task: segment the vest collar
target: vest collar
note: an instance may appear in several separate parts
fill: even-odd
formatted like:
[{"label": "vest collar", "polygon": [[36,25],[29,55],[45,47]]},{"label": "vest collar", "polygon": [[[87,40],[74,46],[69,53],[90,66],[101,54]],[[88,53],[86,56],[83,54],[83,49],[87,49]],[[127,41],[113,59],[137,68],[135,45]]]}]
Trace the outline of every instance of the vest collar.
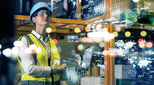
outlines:
[{"label": "vest collar", "polygon": [[37,31],[32,30],[32,32],[31,33],[36,36],[36,38],[42,41],[43,41],[43,36],[36,32]]}]

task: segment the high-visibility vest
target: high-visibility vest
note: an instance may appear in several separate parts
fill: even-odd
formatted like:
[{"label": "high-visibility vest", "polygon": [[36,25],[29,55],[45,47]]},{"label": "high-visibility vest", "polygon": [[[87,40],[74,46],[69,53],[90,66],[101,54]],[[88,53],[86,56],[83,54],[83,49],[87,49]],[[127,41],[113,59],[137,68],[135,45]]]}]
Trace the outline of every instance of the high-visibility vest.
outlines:
[{"label": "high-visibility vest", "polygon": [[[41,48],[41,52],[40,53],[36,53],[36,56],[33,56],[35,63],[37,66],[49,66],[48,55],[47,49],[42,45],[41,41],[38,40],[34,35],[30,33],[31,34],[29,34],[25,36],[27,40],[29,47],[31,43],[29,42],[33,41],[31,42],[37,46],[37,47]],[[50,46],[51,50],[51,54],[50,58],[51,56],[50,62],[50,66],[53,66],[55,64],[54,61],[54,60],[58,60],[60,61],[60,55],[59,56],[58,50],[55,44],[51,38],[49,38]],[[36,76],[38,77],[31,75],[29,75],[24,72],[23,74],[22,72],[21,80],[24,81],[30,80],[33,81],[45,81],[50,82],[52,81],[51,76],[44,77],[40,77]],[[57,73],[55,74],[53,74],[54,81],[58,81],[60,79],[60,75]],[[19,58],[18,60],[19,62],[22,67],[22,64]],[[18,39],[19,41],[22,37],[22,36]],[[56,64],[56,65],[61,64],[59,63],[61,62],[57,63]]]}]

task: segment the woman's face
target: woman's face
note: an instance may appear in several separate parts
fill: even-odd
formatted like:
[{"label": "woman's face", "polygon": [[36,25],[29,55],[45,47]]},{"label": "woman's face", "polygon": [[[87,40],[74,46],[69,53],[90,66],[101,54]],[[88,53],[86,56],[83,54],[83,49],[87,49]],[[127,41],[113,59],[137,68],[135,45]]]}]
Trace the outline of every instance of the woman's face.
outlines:
[{"label": "woman's face", "polygon": [[[37,31],[38,29],[41,34],[42,34],[43,30],[44,32],[45,25],[46,27],[49,21],[49,17],[52,15],[46,10],[42,9],[43,10],[38,11],[37,16],[33,18],[33,22],[35,23]],[[42,28],[43,28],[43,29],[42,30]]]},{"label": "woman's face", "polygon": [[37,19],[33,22],[35,22],[35,25],[40,25],[38,26],[42,25],[46,25],[48,21],[48,17],[47,12],[46,10],[41,10],[36,14],[38,15],[34,18]]}]

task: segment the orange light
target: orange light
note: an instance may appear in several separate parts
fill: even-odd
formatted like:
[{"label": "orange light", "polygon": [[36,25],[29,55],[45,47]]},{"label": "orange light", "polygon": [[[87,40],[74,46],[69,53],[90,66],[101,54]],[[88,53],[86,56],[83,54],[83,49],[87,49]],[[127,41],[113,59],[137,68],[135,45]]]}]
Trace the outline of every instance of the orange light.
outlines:
[{"label": "orange light", "polygon": [[151,41],[148,41],[146,44],[147,49],[148,48],[152,48],[153,44]]},{"label": "orange light", "polygon": [[53,40],[55,43],[56,45],[58,42],[58,40],[57,39],[53,39]]},{"label": "orange light", "polygon": [[85,27],[85,31],[88,32],[90,31],[90,27]]}]

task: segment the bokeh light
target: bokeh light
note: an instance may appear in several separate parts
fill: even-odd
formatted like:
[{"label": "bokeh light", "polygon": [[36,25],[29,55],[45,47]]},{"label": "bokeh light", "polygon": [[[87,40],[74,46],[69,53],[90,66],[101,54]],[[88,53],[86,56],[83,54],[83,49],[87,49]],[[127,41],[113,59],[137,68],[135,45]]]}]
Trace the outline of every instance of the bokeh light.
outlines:
[{"label": "bokeh light", "polygon": [[113,32],[114,36],[117,37],[118,36],[118,32]]},{"label": "bokeh light", "polygon": [[46,30],[47,33],[51,33],[52,31],[53,30],[49,27],[47,27]]},{"label": "bokeh light", "polygon": [[36,48],[36,53],[40,53],[42,51],[40,47]]},{"label": "bokeh light", "polygon": [[74,30],[75,33],[79,33],[81,31],[80,28],[76,27]]},{"label": "bokeh light", "polygon": [[143,38],[139,38],[138,41],[138,43],[144,43],[144,39]]},{"label": "bokeh light", "polygon": [[127,31],[126,30],[125,35],[126,37],[130,37],[131,36],[131,32]]},{"label": "bokeh light", "polygon": [[79,51],[83,50],[84,46],[81,44],[80,43],[77,47],[77,48]]},{"label": "bokeh light", "polygon": [[15,47],[19,47],[24,45],[23,44],[22,41],[14,41],[14,43],[13,43]]},{"label": "bokeh light", "polygon": [[140,0],[133,0],[134,3],[135,1],[135,3],[139,1]]},{"label": "bokeh light", "polygon": [[0,44],[0,50],[2,48],[2,44]]},{"label": "bokeh light", "polygon": [[57,44],[58,42],[58,40],[57,39],[53,39],[54,43]]},{"label": "bokeh light", "polygon": [[142,48],[146,47],[145,46],[145,43],[139,43],[139,47]]},{"label": "bokeh light", "polygon": [[12,50],[12,57],[18,57],[19,53],[19,48],[17,47],[13,47]]},{"label": "bokeh light", "polygon": [[107,55],[108,53],[107,49],[106,51],[105,49],[102,53],[103,55]]},{"label": "bokeh light", "polygon": [[140,34],[143,38],[144,37],[147,35],[147,32],[145,31],[141,31]]},{"label": "bokeh light", "polygon": [[12,50],[9,48],[5,48],[7,49],[4,49],[2,53],[4,54],[2,55],[5,55],[7,57],[11,57],[12,53]]},{"label": "bokeh light", "polygon": [[32,50],[31,49],[27,47],[28,48],[25,48],[24,52],[27,54],[31,54],[32,52]]},{"label": "bokeh light", "polygon": [[153,42],[152,41],[148,41],[146,44],[147,49],[148,48],[152,48],[153,46]]},{"label": "bokeh light", "polygon": [[108,28],[103,28],[104,33],[105,32],[108,32]]},{"label": "bokeh light", "polygon": [[90,27],[86,26],[88,27],[85,27],[85,31],[88,32],[90,31]]}]

